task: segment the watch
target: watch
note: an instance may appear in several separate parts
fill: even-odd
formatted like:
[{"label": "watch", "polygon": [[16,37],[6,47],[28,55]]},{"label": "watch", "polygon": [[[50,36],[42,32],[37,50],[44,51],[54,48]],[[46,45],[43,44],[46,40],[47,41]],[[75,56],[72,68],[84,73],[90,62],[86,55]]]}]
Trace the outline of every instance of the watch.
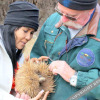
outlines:
[{"label": "watch", "polygon": [[70,79],[70,85],[75,86],[76,86],[77,82],[77,75],[78,73],[76,71],[75,73]]}]

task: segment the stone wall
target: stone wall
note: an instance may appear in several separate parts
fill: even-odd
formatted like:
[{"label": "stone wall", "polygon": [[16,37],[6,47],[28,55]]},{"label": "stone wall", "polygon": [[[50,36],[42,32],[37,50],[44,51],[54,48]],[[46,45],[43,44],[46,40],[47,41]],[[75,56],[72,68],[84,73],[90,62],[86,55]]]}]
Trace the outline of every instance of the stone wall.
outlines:
[{"label": "stone wall", "polygon": [[[54,12],[54,8],[56,4],[57,0],[26,0],[26,1],[36,4],[37,6],[40,10],[40,15],[39,19],[40,23],[40,28],[41,26],[47,18],[48,16]],[[0,24],[3,24],[3,21],[6,15],[6,13],[8,9],[8,5],[11,3],[15,1],[25,1],[23,0],[0,0]],[[100,3],[100,0],[99,1]]]},{"label": "stone wall", "polygon": [[[39,9],[40,9],[40,14],[39,12],[40,16],[39,19],[40,23],[40,27],[46,19],[50,14],[54,12],[54,8],[56,4],[56,1],[58,0],[26,0],[26,1],[36,4]],[[8,5],[13,2],[16,1],[25,1],[23,0],[0,0],[0,24],[3,24],[4,19],[6,15],[6,13],[8,9]]]}]

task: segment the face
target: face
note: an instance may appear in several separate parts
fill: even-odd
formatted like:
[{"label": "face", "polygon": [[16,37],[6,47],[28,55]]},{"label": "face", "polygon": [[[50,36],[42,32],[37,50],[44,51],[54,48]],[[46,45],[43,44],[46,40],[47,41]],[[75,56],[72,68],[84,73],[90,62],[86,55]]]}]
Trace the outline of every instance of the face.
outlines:
[{"label": "face", "polygon": [[69,28],[76,29],[81,29],[88,21],[94,9],[90,10],[81,11],[75,10],[70,9],[65,7],[59,3],[58,2],[57,8],[60,12],[61,14],[62,12],[62,20],[63,24]]},{"label": "face", "polygon": [[15,40],[16,48],[19,49],[23,49],[26,43],[30,40],[32,39],[30,38],[32,38],[35,31],[34,29],[26,27],[22,27],[18,29],[16,29],[14,33],[15,33]]}]

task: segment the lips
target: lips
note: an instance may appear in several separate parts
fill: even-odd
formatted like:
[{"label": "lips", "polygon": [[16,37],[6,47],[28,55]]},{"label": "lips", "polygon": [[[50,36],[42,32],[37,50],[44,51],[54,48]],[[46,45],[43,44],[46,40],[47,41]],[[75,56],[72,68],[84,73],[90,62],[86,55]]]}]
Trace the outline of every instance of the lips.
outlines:
[{"label": "lips", "polygon": [[27,43],[25,42],[20,42],[24,45]]}]

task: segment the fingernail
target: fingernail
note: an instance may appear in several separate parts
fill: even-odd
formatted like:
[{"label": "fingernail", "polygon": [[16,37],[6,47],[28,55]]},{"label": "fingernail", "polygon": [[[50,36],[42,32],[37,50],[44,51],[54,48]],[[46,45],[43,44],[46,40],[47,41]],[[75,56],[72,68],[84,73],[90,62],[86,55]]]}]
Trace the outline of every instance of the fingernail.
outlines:
[{"label": "fingernail", "polygon": [[39,63],[39,61],[36,61],[36,63]]},{"label": "fingernail", "polygon": [[46,92],[49,93],[49,91]]},{"label": "fingernail", "polygon": [[43,88],[40,92],[41,93],[45,92],[44,91]]}]

